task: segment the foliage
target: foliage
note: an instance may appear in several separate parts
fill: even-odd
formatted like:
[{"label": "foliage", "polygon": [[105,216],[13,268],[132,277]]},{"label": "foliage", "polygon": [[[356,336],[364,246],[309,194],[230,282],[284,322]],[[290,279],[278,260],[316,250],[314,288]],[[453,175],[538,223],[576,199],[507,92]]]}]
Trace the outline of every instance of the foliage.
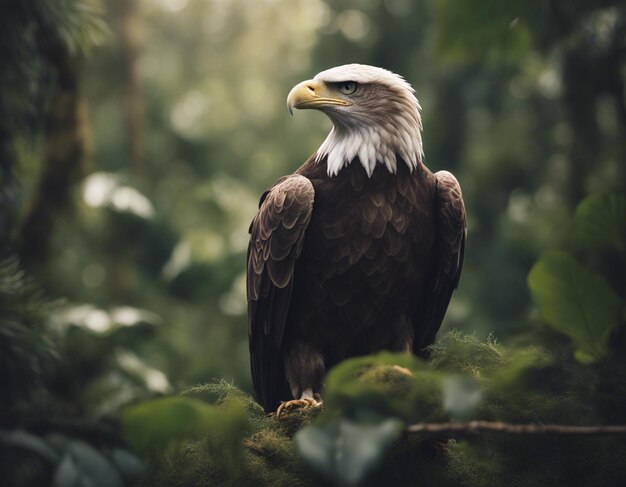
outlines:
[{"label": "foliage", "polygon": [[[214,399],[216,405],[204,404],[215,423],[209,432],[198,439],[196,433],[189,434],[189,430],[184,427],[176,431],[175,436],[182,440],[187,433],[185,440],[173,444],[160,455],[153,457],[150,466],[139,485],[155,486],[195,485],[200,486],[227,485],[240,486],[249,485],[253,478],[256,485],[268,486],[309,485],[308,477],[303,474],[299,460],[286,432],[289,427],[272,418],[265,416],[261,407],[248,395],[226,382],[222,381],[192,388],[184,394]],[[168,423],[162,428],[160,423],[150,425],[157,435],[169,428]],[[130,427],[134,418],[127,418]],[[241,415],[242,410],[247,412],[247,417]]]},{"label": "foliage", "polygon": [[385,419],[369,424],[358,424],[346,418],[335,418],[318,427],[303,428],[295,437],[295,444],[303,459],[314,470],[318,472],[329,480],[340,485],[359,485],[365,481],[372,470],[376,469],[383,459],[384,455],[397,440],[403,428],[403,422],[393,418]]},{"label": "foliage", "polygon": [[626,252],[626,195],[601,193],[590,196],[578,205],[574,217],[574,224],[576,240],[581,246],[596,248],[614,247],[617,251]]},{"label": "foliage", "polygon": [[[218,447],[227,451],[223,454],[235,457],[239,456],[240,441],[248,428],[245,411],[234,404],[227,404],[221,411],[194,398],[176,397],[157,399],[126,408],[123,412],[121,418],[123,432],[129,443],[135,451],[145,454],[163,452],[171,443],[184,438],[196,438],[205,437],[209,434],[229,439],[231,445],[222,444]],[[159,425],[158,429],[154,427],[155,423]],[[235,433],[239,430],[240,434]]]},{"label": "foliage", "polygon": [[103,18],[104,8],[101,0],[61,0],[54,3],[43,1],[30,2],[27,8],[32,8],[31,12],[24,14],[28,17],[39,19],[46,28],[55,30],[62,41],[73,51],[81,51],[87,54],[93,47],[103,43],[108,30]]},{"label": "foliage", "polygon": [[15,259],[0,261],[0,381],[3,385],[3,393],[0,399],[0,409],[4,411],[26,407],[33,402],[40,401],[46,392],[46,379],[50,380],[50,370],[56,360],[56,350],[49,333],[45,327],[46,315],[52,307],[43,297],[41,292],[33,282],[27,278]]},{"label": "foliage", "polygon": [[42,127],[40,118],[44,116],[50,87],[51,73],[42,51],[50,46],[40,45],[56,38],[70,50],[86,52],[93,46],[103,41],[103,35],[106,30],[102,17],[102,7],[99,0],[67,0],[51,2],[44,0],[35,0],[27,2],[3,2],[0,23],[0,56],[4,61],[0,70],[0,112],[4,114],[0,122],[1,180],[2,194],[11,189],[11,177],[16,165],[15,147],[20,137],[35,135]]},{"label": "foliage", "polygon": [[[568,335],[573,341],[577,349],[576,353],[579,360],[588,362],[606,356],[609,337],[620,322],[621,314],[624,309],[624,301],[611,288],[602,275],[585,267],[569,254],[564,252],[548,252],[533,267],[528,278],[529,286],[534,299],[548,323],[557,330]],[[580,244],[595,249],[613,246],[622,253],[622,258],[626,257],[623,245],[626,228],[626,196],[608,194],[591,196],[580,203],[576,211],[574,221],[576,230],[575,234]]]},{"label": "foliage", "polygon": [[367,411],[376,418],[387,416],[399,417],[407,421],[435,421],[443,418],[443,412],[441,408],[441,375],[427,367],[419,359],[407,355],[401,356],[387,352],[382,352],[376,355],[356,358],[345,361],[337,366],[326,378],[324,399],[326,407],[335,410],[343,416],[358,419],[362,411]]},{"label": "foliage", "polygon": [[[389,400],[406,401],[408,388],[421,398],[432,395],[431,385],[420,376],[408,374],[406,355],[385,354],[381,356],[347,360],[329,374],[327,383],[350,386],[338,401],[330,390],[324,392],[324,411],[313,420],[310,416],[296,433],[289,427],[289,417],[300,413],[296,410],[278,419],[264,415],[259,407],[251,407],[251,398],[225,382],[198,388],[218,401],[217,410],[227,419],[230,408],[247,409],[252,429],[245,434],[243,455],[238,463],[226,461],[228,448],[214,446],[241,436],[241,429],[236,426],[214,430],[202,440],[190,438],[154,459],[141,485],[246,485],[250,478],[258,479],[258,485],[307,485],[321,481],[334,485],[380,485],[382,481],[396,485],[413,485],[417,477],[427,485],[500,485],[514,477],[517,485],[538,485],[565,482],[569,485],[617,485],[625,472],[619,457],[625,453],[623,440],[591,437],[584,438],[504,435],[488,434],[463,438],[432,438],[414,435],[402,436],[402,426],[411,422],[392,413],[382,414],[379,406]],[[473,418],[521,423],[532,422],[587,424],[626,420],[621,405],[626,398],[626,390],[610,386],[626,379],[626,368],[618,356],[590,366],[570,360],[557,360],[544,348],[535,345],[510,348],[456,332],[446,335],[433,351],[433,360],[416,368],[443,377],[458,377],[458,371],[463,370],[481,385],[482,396],[471,412],[463,412]],[[446,420],[449,416],[442,414],[438,419]],[[398,367],[389,366],[395,359]]]},{"label": "foliage", "polygon": [[85,408],[93,414],[104,415],[117,412],[119,407],[133,398],[146,398],[171,391],[171,384],[163,373],[146,363],[137,352],[154,337],[160,323],[158,316],[144,310],[126,306],[105,310],[89,305],[61,306],[53,321],[57,332],[57,342],[61,358],[58,365],[58,371],[54,385],[56,392],[78,408]]},{"label": "foliage", "polygon": [[529,284],[534,298],[549,324],[558,330],[567,334],[574,342],[577,348],[577,355],[580,360],[589,361],[602,357],[605,353],[609,336],[619,321],[620,300],[600,275],[587,269],[565,252],[553,252],[547,254],[534,266],[529,275]]},{"label": "foliage", "polygon": [[34,485],[50,485],[54,487],[61,487],[85,485],[92,485],[96,487],[122,487],[133,482],[143,470],[143,464],[135,455],[120,447],[98,449],[85,441],[57,433],[40,436],[17,430],[10,432],[0,431],[0,442],[3,454],[0,466],[5,484],[11,486]]},{"label": "foliage", "polygon": [[0,261],[0,379],[3,385],[3,393],[0,399],[0,474],[4,485],[20,487],[30,485],[49,485],[61,487],[86,484],[102,487],[121,487],[131,484],[143,470],[143,462],[127,449],[113,428],[102,426],[93,421],[70,417],[71,407],[61,399],[53,388],[54,379],[59,369],[63,347],[59,346],[58,337],[48,329],[50,312],[61,307],[58,303],[53,304],[44,298],[42,292],[20,267],[16,258]]},{"label": "foliage", "polygon": [[[121,487],[131,484],[143,469],[143,463],[127,449],[112,427],[77,415],[77,411],[55,387],[65,352],[59,344],[59,336],[51,318],[61,310],[60,303],[53,303],[35,276],[27,274],[15,255],[18,206],[22,201],[15,175],[23,173],[24,167],[37,158],[31,146],[36,145],[50,109],[50,94],[55,86],[66,84],[58,67],[60,52],[67,51],[76,56],[100,40],[104,31],[99,1],[91,0],[68,0],[53,2],[35,0],[31,2],[3,2],[0,24],[0,111],[3,115],[0,121],[0,290],[0,380],[2,384],[0,403],[0,475],[3,485],[19,487],[32,485]],[[66,139],[52,143],[62,147]],[[55,187],[55,183],[46,180],[44,185]]]}]

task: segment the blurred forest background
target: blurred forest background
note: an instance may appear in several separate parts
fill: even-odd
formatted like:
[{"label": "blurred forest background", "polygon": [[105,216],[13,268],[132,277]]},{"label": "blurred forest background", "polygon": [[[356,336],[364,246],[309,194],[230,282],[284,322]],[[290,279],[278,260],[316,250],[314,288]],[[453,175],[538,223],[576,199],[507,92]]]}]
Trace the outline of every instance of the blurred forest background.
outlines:
[{"label": "blurred forest background", "polygon": [[[331,126],[324,115],[309,111],[290,118],[284,101],[292,85],[332,66],[353,62],[382,66],[403,75],[415,88],[423,109],[426,164],[433,171],[447,168],[462,184],[468,216],[468,233],[464,273],[441,330],[458,329],[483,339],[491,334],[504,344],[522,340],[529,333],[547,333],[527,287],[527,273],[547,248],[581,252],[572,241],[574,208],[588,195],[626,192],[626,6],[619,0],[474,1],[432,0],[112,0],[0,1],[0,241],[3,261],[0,271],[1,318],[4,324],[3,384],[13,384],[12,393],[0,401],[12,412],[38,401],[35,382],[53,394],[59,410],[91,419],[112,416],[125,404],[220,377],[251,391],[248,361],[245,284],[247,231],[262,191],[283,175],[293,171],[319,146]],[[624,256],[598,262],[614,291],[624,299]],[[11,333],[25,337],[25,349],[11,349],[6,339]]]}]

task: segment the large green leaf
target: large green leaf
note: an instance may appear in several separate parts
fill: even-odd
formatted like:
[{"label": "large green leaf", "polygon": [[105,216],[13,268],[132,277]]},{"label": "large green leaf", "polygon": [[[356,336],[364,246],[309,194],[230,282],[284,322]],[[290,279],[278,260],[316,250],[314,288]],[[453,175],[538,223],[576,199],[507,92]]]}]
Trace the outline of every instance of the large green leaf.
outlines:
[{"label": "large green leaf", "polygon": [[576,240],[581,244],[588,247],[613,247],[621,251],[626,251],[626,195],[616,194],[596,194],[586,198],[577,207],[574,218]]},{"label": "large green leaf", "polygon": [[365,480],[367,475],[380,464],[386,453],[399,437],[405,424],[397,419],[388,419],[372,424],[360,424],[345,418],[336,418],[322,425],[313,425],[305,428],[298,432],[295,437],[296,446],[303,460],[317,473],[336,484],[350,486],[359,485]]},{"label": "large green leaf", "polygon": [[591,361],[602,357],[606,352],[607,340],[611,331],[618,323],[621,304],[619,299],[601,275],[586,268],[570,255],[564,252],[548,252],[534,265],[529,274],[528,281],[533,299],[548,323],[557,330],[569,336],[577,347],[577,358],[583,361]]},{"label": "large green leaf", "polygon": [[121,419],[123,435],[136,452],[147,454],[162,451],[172,444],[183,440],[205,438],[219,444],[220,448],[227,450],[234,456],[238,455],[242,439],[248,428],[248,420],[244,409],[239,404],[226,404],[222,407],[213,406],[196,399],[185,397],[169,397],[149,401],[128,407],[123,411]]}]

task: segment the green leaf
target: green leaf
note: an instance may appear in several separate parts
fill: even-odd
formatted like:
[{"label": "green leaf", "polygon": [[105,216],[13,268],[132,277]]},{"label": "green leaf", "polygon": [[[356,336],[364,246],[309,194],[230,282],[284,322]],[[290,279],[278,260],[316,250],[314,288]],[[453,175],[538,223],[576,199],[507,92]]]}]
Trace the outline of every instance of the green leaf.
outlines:
[{"label": "green leaf", "polygon": [[481,401],[482,393],[480,386],[477,382],[469,377],[456,375],[447,377],[442,381],[443,403],[444,410],[454,419],[461,421],[469,419]]},{"label": "green leaf", "polygon": [[404,423],[397,419],[387,419],[375,424],[360,424],[345,418],[336,418],[327,423],[306,427],[297,433],[295,437],[296,446],[303,460],[314,470],[319,474],[329,480],[340,485],[352,486],[361,484],[366,478],[368,474],[380,464],[385,454],[398,439],[404,427]]},{"label": "green leaf", "polygon": [[197,439],[205,437],[234,458],[239,455],[242,440],[249,428],[246,412],[239,404],[224,404],[223,408],[207,404],[199,400],[186,397],[168,397],[145,402],[125,409],[121,417],[123,435],[136,452],[146,454],[161,452],[171,445],[184,440]]},{"label": "green leaf", "polygon": [[57,34],[67,47],[73,52],[79,52],[88,53],[92,47],[102,44],[109,32],[108,28],[104,20],[104,3],[100,0],[64,0],[55,2],[41,2],[37,9],[40,16],[48,28]]},{"label": "green leaf", "polygon": [[577,348],[576,357],[586,362],[595,360],[606,354],[607,341],[611,331],[618,324],[621,303],[619,298],[612,290],[601,275],[586,268],[570,255],[564,252],[548,252],[532,268],[528,277],[528,282],[534,302],[539,308],[546,321],[555,329],[569,336]]},{"label": "green leaf", "polygon": [[576,238],[579,243],[587,247],[613,247],[620,251],[626,251],[626,195],[616,194],[596,194],[588,197],[579,204],[575,212],[574,221]]},{"label": "green leaf", "polygon": [[125,480],[132,482],[138,478],[144,470],[144,464],[138,457],[126,450],[121,448],[113,448],[111,452],[111,459],[122,475]]},{"label": "green leaf", "polygon": [[52,448],[40,437],[20,430],[15,430],[13,431],[0,431],[0,445],[14,449],[24,449],[38,455],[49,462],[55,464],[59,462],[59,454]]},{"label": "green leaf", "polygon": [[[71,440],[67,446],[66,453],[70,455],[73,462],[72,466],[78,471],[81,482],[77,485],[89,485],[95,487],[123,487],[124,483],[120,474],[113,464],[98,451],[86,442],[79,440]],[[60,483],[59,485],[68,485]]]},{"label": "green leaf", "polygon": [[80,477],[80,473],[75,464],[75,462],[69,454],[66,454],[63,458],[59,465],[55,471],[52,481],[52,487],[73,487],[79,485]]}]

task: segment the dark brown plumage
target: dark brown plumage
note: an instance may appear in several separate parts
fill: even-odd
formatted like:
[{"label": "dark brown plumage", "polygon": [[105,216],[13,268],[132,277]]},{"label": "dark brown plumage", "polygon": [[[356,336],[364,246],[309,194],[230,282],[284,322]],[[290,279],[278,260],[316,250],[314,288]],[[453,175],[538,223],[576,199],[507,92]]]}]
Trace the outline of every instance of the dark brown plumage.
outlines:
[{"label": "dark brown plumage", "polygon": [[332,177],[328,176],[326,159],[316,160],[315,154],[292,175],[281,178],[262,196],[259,211],[250,226],[251,238],[248,253],[248,315],[252,377],[257,398],[267,411],[273,410],[283,401],[299,397],[308,389],[319,394],[325,371],[347,357],[372,353],[385,349],[426,355],[425,348],[433,343],[460,275],[465,241],[465,213],[459,184],[450,173],[443,171],[433,174],[420,161],[413,170],[399,156],[396,174],[379,164],[370,176],[357,157]]}]

